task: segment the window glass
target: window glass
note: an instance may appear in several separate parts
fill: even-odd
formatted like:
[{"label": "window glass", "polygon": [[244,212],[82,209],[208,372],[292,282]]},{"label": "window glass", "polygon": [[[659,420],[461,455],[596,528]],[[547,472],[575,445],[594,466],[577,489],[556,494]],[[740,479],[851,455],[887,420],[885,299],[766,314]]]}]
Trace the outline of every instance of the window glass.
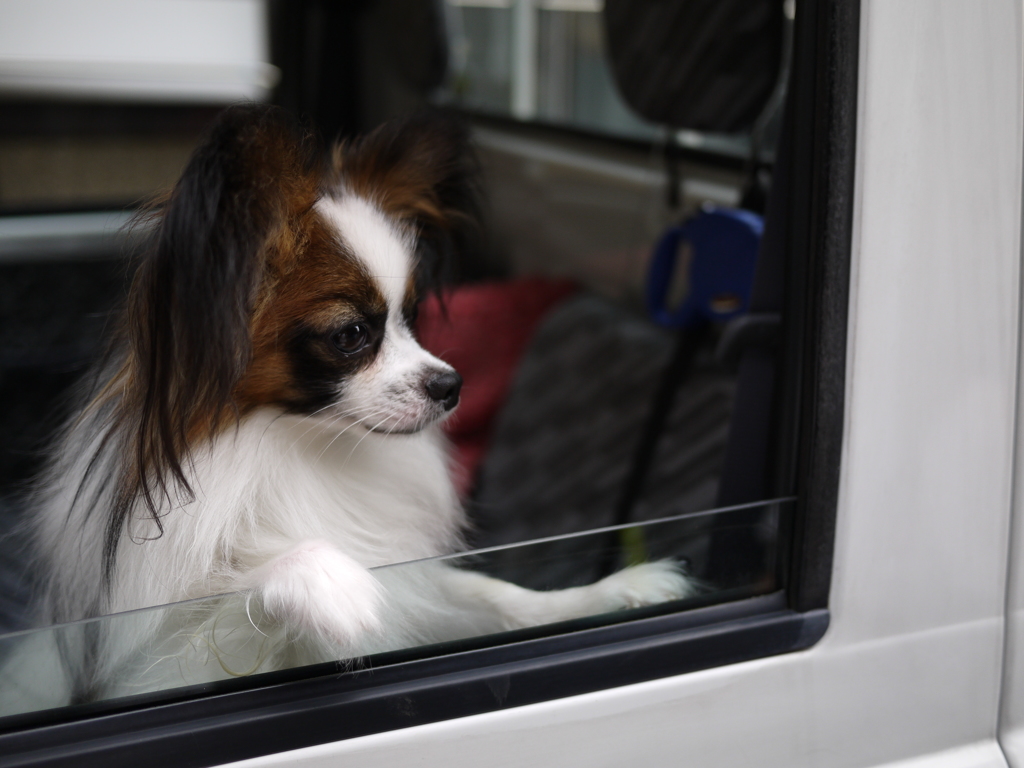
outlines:
[{"label": "window glass", "polygon": [[[200,599],[68,624],[0,636],[0,731],[6,718],[47,710],[66,702],[68,688],[80,690],[70,698],[89,701],[93,714],[141,701],[156,703],[181,687],[231,681],[227,687],[203,689],[207,692],[266,684],[260,674],[338,660],[316,648],[306,647],[280,632],[266,619],[258,595],[242,593]],[[791,500],[682,514],[637,525],[620,526],[376,568],[374,574],[396,598],[396,610],[411,615],[423,607],[402,602],[402,584],[436,579],[436,569],[453,567],[464,572],[494,574],[543,589],[564,589],[589,583],[593,574],[631,564],[654,563],[671,558],[699,578],[707,572],[708,551],[723,532],[746,531],[758,545],[761,568],[728,585],[700,581],[689,597],[653,606],[609,612],[598,602],[565,626],[576,630],[719,602],[769,593],[776,588],[775,573],[780,518],[791,513]],[[476,647],[483,638],[489,645],[513,642],[536,634],[535,628],[513,629],[485,638],[468,622],[456,638],[379,638],[354,651],[343,668],[355,670]],[[90,678],[88,647],[113,638],[155,638],[159,642],[126,643],[112,663],[118,666],[114,681],[81,695]],[[322,674],[321,668],[310,668],[310,674]]]},{"label": "window glass", "polygon": [[649,139],[657,133],[656,127],[641,121],[627,107],[614,86],[605,56],[600,8],[598,3],[570,5],[566,7],[553,4],[538,9],[537,50],[537,117],[550,122],[598,130],[620,135]]},{"label": "window glass", "polygon": [[[446,0],[451,61],[448,81],[437,96],[440,100],[473,110],[589,130],[622,137],[644,140],[664,140],[666,129],[640,118],[626,105],[615,85],[607,59],[602,17],[603,0]],[[672,137],[683,147],[739,157],[749,157],[752,147],[750,134],[717,134],[691,130],[677,130]],[[774,120],[759,148],[770,156],[777,138],[777,102],[768,108],[765,120]]]},{"label": "window glass", "polygon": [[447,7],[452,56],[450,80],[442,94],[457,105],[474,109],[650,140],[659,133],[658,127],[640,120],[629,110],[615,88],[605,56],[600,0],[557,2],[491,2],[487,0],[449,0]]},{"label": "window glass", "polygon": [[[418,610],[403,602],[402,583],[432,581],[442,564],[543,592],[584,587],[630,566],[670,562],[690,580],[687,595],[636,608],[594,600],[572,616],[539,615],[529,627],[464,626],[441,638],[400,634],[337,653],[269,623],[256,593],[222,595],[50,627],[31,627],[31,567],[25,552],[23,490],[38,470],[45,442],[66,415],[70,391],[99,356],[131,277],[126,258],[138,244],[126,224],[141,200],[169,186],[217,109],[206,104],[16,103],[6,119],[0,103],[0,262],[0,396],[17,405],[0,415],[0,719],[0,730],[34,722],[35,713],[71,704],[93,713],[269,683],[268,673],[321,674],[325,662],[356,669],[590,628],[781,591],[794,501],[771,483],[785,317],[772,289],[786,280],[783,255],[767,262],[761,252],[766,223],[750,187],[767,192],[783,97],[780,89],[751,135],[719,135],[650,124],[634,114],[616,90],[604,47],[601,0],[446,0],[443,10],[449,72],[441,87],[412,95],[373,67],[352,67],[364,80],[344,86],[359,119],[325,128],[328,109],[305,101],[339,70],[330,34],[377,34],[370,24],[388,24],[388,13],[354,19],[317,6],[296,33],[303,61],[318,61],[316,72],[298,78],[282,63],[283,82],[298,82],[291,97],[327,135],[354,133],[372,110],[357,100],[360,92],[386,93],[402,110],[439,102],[463,108],[483,171],[484,224],[459,259],[460,276],[421,304],[415,330],[424,348],[452,364],[465,378],[460,409],[446,425],[457,491],[469,514],[468,552],[375,568],[396,612]],[[117,645],[100,670],[89,649]],[[703,151],[666,159],[665,143]],[[762,163],[748,162],[755,143]],[[331,109],[344,100],[328,93]]]},{"label": "window glass", "polygon": [[451,7],[448,15],[452,41],[450,52],[453,64],[449,86],[451,97],[459,103],[468,107],[501,113],[508,112],[512,102],[512,17],[511,6],[489,5],[460,5]]}]

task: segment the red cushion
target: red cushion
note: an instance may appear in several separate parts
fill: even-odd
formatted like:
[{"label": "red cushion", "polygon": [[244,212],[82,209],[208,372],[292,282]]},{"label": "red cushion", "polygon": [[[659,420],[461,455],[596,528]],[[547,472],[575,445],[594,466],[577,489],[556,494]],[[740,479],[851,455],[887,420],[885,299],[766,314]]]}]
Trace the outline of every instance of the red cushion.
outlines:
[{"label": "red cushion", "polygon": [[454,479],[461,494],[468,494],[489,442],[494,420],[504,400],[519,362],[537,326],[550,309],[577,289],[571,281],[527,278],[501,283],[488,283],[463,286],[445,294],[443,302],[434,295],[426,299],[420,308],[417,330],[422,347],[454,366],[464,379],[459,408],[444,427],[454,445]]}]

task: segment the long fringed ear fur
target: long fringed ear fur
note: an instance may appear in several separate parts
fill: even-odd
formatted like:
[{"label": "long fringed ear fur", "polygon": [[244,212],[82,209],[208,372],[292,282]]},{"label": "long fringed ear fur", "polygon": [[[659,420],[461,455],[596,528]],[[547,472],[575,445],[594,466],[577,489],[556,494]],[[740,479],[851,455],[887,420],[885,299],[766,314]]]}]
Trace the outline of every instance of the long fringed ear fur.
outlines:
[{"label": "long fringed ear fur", "polygon": [[120,537],[130,516],[136,509],[153,518],[161,535],[160,510],[193,499],[186,470],[192,459],[191,450],[238,416],[231,396],[251,357],[250,325],[258,290],[265,276],[267,252],[290,233],[290,221],[312,206],[318,193],[313,146],[276,108],[252,104],[229,108],[218,119],[191,158],[171,194],[150,213],[157,222],[152,244],[139,266],[128,297],[123,331],[128,351],[121,370],[108,390],[111,423],[105,440],[123,457],[104,541],[104,574],[109,583]]},{"label": "long fringed ear fur", "polygon": [[374,201],[388,214],[412,226],[418,235],[418,275],[430,289],[437,289],[451,277],[451,268],[476,245],[480,212],[480,174],[476,156],[471,147],[468,128],[462,121],[439,111],[421,111],[410,116],[385,123],[366,136],[348,145],[338,145],[333,154],[332,183]]}]

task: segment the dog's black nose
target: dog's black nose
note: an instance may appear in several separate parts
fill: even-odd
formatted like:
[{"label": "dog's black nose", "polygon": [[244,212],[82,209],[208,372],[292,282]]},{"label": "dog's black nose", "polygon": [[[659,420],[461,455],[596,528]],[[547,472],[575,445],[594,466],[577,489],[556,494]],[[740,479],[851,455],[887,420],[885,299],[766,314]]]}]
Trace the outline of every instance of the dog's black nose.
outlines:
[{"label": "dog's black nose", "polygon": [[463,381],[461,376],[455,371],[436,373],[426,381],[425,388],[430,398],[441,403],[446,410],[452,410],[459,402],[459,395]]}]

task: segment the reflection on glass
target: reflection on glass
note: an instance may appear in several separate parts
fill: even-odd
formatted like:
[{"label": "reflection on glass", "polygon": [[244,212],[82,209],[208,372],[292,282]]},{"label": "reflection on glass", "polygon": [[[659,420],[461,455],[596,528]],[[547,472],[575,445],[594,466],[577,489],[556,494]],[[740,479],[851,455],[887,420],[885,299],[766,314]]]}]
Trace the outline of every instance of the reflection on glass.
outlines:
[{"label": "reflection on glass", "polygon": [[[777,589],[775,572],[780,521],[790,511],[791,499],[769,502],[680,515],[635,525],[619,526],[444,557],[385,566],[373,571],[388,592],[389,626],[400,628],[387,636],[370,636],[345,667],[381,666],[394,656],[388,653],[416,648],[423,657],[465,648],[467,642],[490,644],[513,642],[541,632],[563,631],[766,593]],[[182,693],[210,692],[233,678],[248,684],[266,684],[262,673],[300,668],[335,659],[336,653],[300,634],[266,621],[258,597],[247,592],[205,598],[0,637],[0,728],[7,717],[72,705],[118,706],[117,699],[148,694],[127,702],[163,700],[183,686],[202,686]],[[672,559],[687,571],[697,585],[692,598],[639,609],[612,611],[598,599],[590,601],[579,618],[545,630],[511,627],[496,635],[493,627],[474,626],[475,611],[461,612],[450,600],[424,601],[424,582],[444,590],[444,580],[436,575],[443,562],[466,570],[490,573],[536,589],[564,589],[592,582],[595,578],[629,564]],[[724,540],[731,551],[741,541],[747,554],[746,566],[722,577],[712,560]],[[401,621],[406,617],[443,606],[447,622]],[[424,634],[423,626],[444,626],[445,637]],[[101,646],[114,649],[100,659],[90,650]],[[419,588],[403,590],[403,585],[415,581]]]},{"label": "reflection on glass", "polygon": [[490,0],[449,0],[446,8],[451,62],[446,97],[460,106],[481,111],[574,126],[645,139],[652,139],[659,130],[630,111],[616,89],[606,57],[600,2],[548,6],[528,1],[525,20],[513,3]]},{"label": "reflection on glass", "polygon": [[[608,60],[600,0],[446,0],[450,62],[449,81],[438,98],[464,108],[649,141],[664,137],[663,129],[634,113],[618,91]],[[753,149],[750,133],[718,134],[692,130],[674,131],[674,140],[682,147],[746,159]],[[761,160],[773,161],[784,91],[781,87],[759,120]],[[524,3],[529,24],[515,12]]]},{"label": "reflection on glass", "polygon": [[462,106],[503,114],[509,112],[512,93],[512,13],[510,7],[476,7],[453,5],[449,7],[448,19],[452,76],[450,87],[455,101]]},{"label": "reflection on glass", "polygon": [[614,83],[606,55],[600,9],[592,11],[539,10],[538,49],[538,117],[546,121],[644,139],[653,139],[657,133],[657,127],[641,120],[625,104]]}]

